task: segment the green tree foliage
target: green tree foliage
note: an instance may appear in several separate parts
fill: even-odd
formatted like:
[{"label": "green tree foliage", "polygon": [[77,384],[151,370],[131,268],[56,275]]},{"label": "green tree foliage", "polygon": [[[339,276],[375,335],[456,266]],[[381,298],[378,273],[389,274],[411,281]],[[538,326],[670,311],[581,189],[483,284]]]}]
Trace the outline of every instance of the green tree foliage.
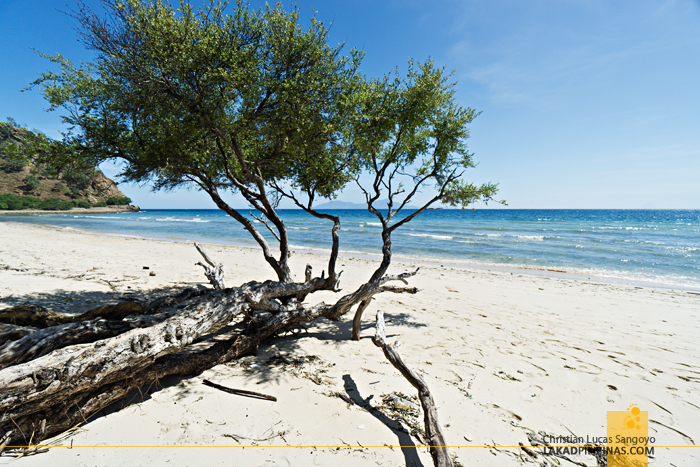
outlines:
[{"label": "green tree foliage", "polygon": [[[24,210],[28,209],[39,210],[69,210],[74,207],[89,208],[92,206],[86,201],[82,201],[61,200],[57,198],[52,198],[42,201],[30,196],[20,196],[9,194],[0,195],[0,210]],[[106,203],[102,202],[102,207],[106,206]],[[98,206],[99,203],[94,206]]]},{"label": "green tree foliage", "polygon": [[10,123],[6,123],[0,122],[0,157],[4,163],[2,168],[7,172],[12,173],[21,172],[29,162],[28,158],[18,143],[21,144],[21,140],[17,138],[13,131],[14,126]]},{"label": "green tree foliage", "polygon": [[12,136],[11,128],[9,124],[0,124],[0,140],[6,140],[11,138]]},{"label": "green tree foliage", "polygon": [[0,122],[0,157],[4,162],[2,169],[7,172],[21,172],[26,166],[34,164],[42,177],[55,177],[63,170],[69,169],[84,173],[90,173],[94,168],[84,156],[67,152],[71,148],[62,142],[58,142],[35,130],[31,131],[18,125],[16,121],[8,117],[8,123]]},{"label": "green tree foliage", "polygon": [[15,173],[23,171],[25,166],[27,165],[23,159],[15,158],[8,158],[5,163],[5,170],[10,173]]},{"label": "green tree foliage", "polygon": [[69,188],[63,183],[61,182],[56,182],[53,187],[52,190],[53,191],[59,192],[63,194],[66,194],[70,192]]},{"label": "green tree foliage", "polygon": [[[280,5],[254,10],[240,0],[227,16],[224,4],[214,1],[197,10],[183,1],[176,10],[160,0],[104,0],[107,17],[98,16],[82,4],[71,14],[79,21],[80,40],[97,55],[93,62],[76,65],[62,55],[47,56],[60,70],[43,74],[34,84],[40,86],[53,109],[64,107],[71,130],[61,144],[43,150],[44,159],[61,168],[79,160],[92,166],[106,159],[123,160],[122,179],[132,182],[150,182],[156,190],[191,184],[207,192],[217,206],[242,223],[263,249],[264,256],[284,283],[292,279],[286,260],[290,254],[285,225],[275,209],[282,195],[290,198],[309,213],[334,221],[334,256],[337,252],[338,218],[314,211],[313,204],[317,198],[334,198],[349,182],[361,182],[360,173],[370,173],[372,182],[364,188],[369,208],[386,226],[426,184],[433,184],[436,195],[409,218],[439,201],[462,207],[478,199],[490,199],[495,192],[495,185],[477,186],[460,181],[463,170],[474,165],[465,143],[475,111],[456,105],[450,76],[431,62],[410,65],[405,79],[397,75],[369,81],[357,71],[363,54],[353,49],[344,54],[341,46],[329,46],[327,26],[313,17],[307,29],[299,24],[299,11],[285,12]],[[227,189],[241,194],[260,215],[260,219],[279,242],[279,254],[273,255],[267,242],[248,217],[231,208],[220,196]],[[386,215],[374,203],[383,195],[391,200]],[[411,219],[394,223],[395,228]]]},{"label": "green tree foliage", "polygon": [[25,191],[30,192],[35,192],[38,188],[40,184],[40,183],[36,176],[32,175],[28,175],[22,180],[24,184],[24,187]]},{"label": "green tree foliage", "polygon": [[92,181],[96,175],[96,171],[94,169],[85,171],[80,171],[76,170],[72,167],[68,167],[65,171],[62,172],[62,179],[70,186],[75,186],[79,190],[84,190],[91,186]]},{"label": "green tree foliage", "polygon": [[106,201],[107,206],[108,205],[126,205],[130,204],[132,200],[130,198],[126,197],[109,197]]},{"label": "green tree foliage", "polygon": [[56,198],[51,198],[41,202],[39,208],[43,210],[68,210],[72,209],[75,205],[73,201],[68,200],[64,201]]},{"label": "green tree foliage", "polygon": [[7,210],[41,209],[41,201],[33,197],[29,196],[20,196],[9,194],[2,194],[0,197],[0,204],[6,207],[0,209]]},{"label": "green tree foliage", "polygon": [[15,127],[22,127],[15,119],[11,117],[7,117],[7,119],[6,119],[8,124]]}]

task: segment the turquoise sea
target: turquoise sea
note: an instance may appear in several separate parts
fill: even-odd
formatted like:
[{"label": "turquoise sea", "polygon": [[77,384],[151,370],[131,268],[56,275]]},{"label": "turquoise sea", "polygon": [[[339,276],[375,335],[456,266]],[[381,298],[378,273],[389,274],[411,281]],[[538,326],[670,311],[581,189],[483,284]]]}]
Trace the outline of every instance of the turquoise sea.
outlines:
[{"label": "turquoise sea", "polygon": [[[425,212],[394,232],[392,249],[397,259],[449,262],[455,264],[555,270],[622,281],[646,282],[689,290],[700,290],[700,210],[544,210],[480,209],[476,210],[439,210]],[[257,246],[249,235],[239,224],[219,210],[146,210],[136,213],[102,214],[68,214],[0,215],[0,223],[10,221],[59,226],[64,228],[133,236],[251,246]],[[375,255],[380,253],[380,228],[376,217],[364,210],[329,210],[341,218],[341,250],[344,255]],[[280,213],[288,228],[292,249],[296,251],[329,251],[331,222],[316,219],[300,210],[281,210]],[[274,239],[261,224],[257,224],[273,244]]]}]

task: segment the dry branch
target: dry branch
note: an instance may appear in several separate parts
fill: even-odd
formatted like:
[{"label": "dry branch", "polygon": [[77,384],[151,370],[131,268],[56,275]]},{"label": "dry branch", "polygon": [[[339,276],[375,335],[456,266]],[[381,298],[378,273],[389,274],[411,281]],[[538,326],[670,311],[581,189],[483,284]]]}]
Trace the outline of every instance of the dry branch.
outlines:
[{"label": "dry branch", "polygon": [[187,288],[175,295],[162,297],[154,300],[149,304],[148,309],[150,313],[155,313],[163,309],[172,307],[185,301],[204,295],[209,290],[203,287],[201,288]]},{"label": "dry branch", "polygon": [[203,380],[203,384],[210,387],[232,394],[257,398],[268,400],[276,402],[277,398],[273,396],[268,395],[257,392],[245,390],[229,388],[212,382],[207,380]]},{"label": "dry branch", "polygon": [[397,349],[400,344],[397,340],[392,346],[387,342],[383,312],[379,310],[376,317],[376,332],[373,340],[374,344],[382,349],[385,356],[390,362],[418,391],[424,414],[425,431],[434,465],[438,467],[453,467],[453,462],[449,455],[446,442],[437,419],[437,410],[429,389],[424,379],[416,372],[407,366],[403,361]]},{"label": "dry branch", "polygon": [[355,315],[353,319],[352,336],[352,340],[356,340],[356,341],[360,340],[361,328],[361,319],[364,311],[371,301],[372,299],[371,297],[367,299],[362,301],[359,305],[356,311]]},{"label": "dry branch", "polygon": [[10,443],[11,439],[11,436],[13,432],[11,429],[10,431],[6,432],[0,440],[0,453],[1,455],[6,446]]},{"label": "dry branch", "polygon": [[225,276],[224,265],[221,263],[216,263],[210,258],[202,247],[195,242],[194,245],[198,251],[202,256],[207,264],[200,262],[194,264],[204,267],[205,275],[216,290],[222,290],[225,288],[224,283],[224,274]]},{"label": "dry branch", "polygon": [[417,268],[414,272],[408,272],[397,275],[386,275],[381,279],[379,283],[383,284],[389,281],[397,280],[402,282],[408,286],[407,278],[411,277],[416,275],[421,268]]},{"label": "dry branch", "polygon": [[[312,277],[312,272],[313,270],[311,265],[307,264],[305,268],[305,283],[307,283],[311,281]],[[301,303],[302,302],[304,301],[307,295],[306,293],[302,293],[298,295],[297,296],[297,302]]]},{"label": "dry branch", "polygon": [[97,318],[102,318],[112,320],[121,320],[129,316],[140,315],[146,314],[149,308],[138,302],[129,301],[111,305],[106,305],[92,309],[72,319],[72,322],[76,322],[90,320]]}]

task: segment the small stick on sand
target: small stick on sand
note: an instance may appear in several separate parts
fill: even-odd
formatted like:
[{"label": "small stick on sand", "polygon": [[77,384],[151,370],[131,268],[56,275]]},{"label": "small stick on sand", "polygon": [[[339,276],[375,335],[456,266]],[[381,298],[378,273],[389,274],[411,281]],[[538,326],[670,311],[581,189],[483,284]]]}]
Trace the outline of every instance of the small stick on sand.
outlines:
[{"label": "small stick on sand", "polygon": [[268,400],[273,401],[278,401],[276,397],[252,391],[243,390],[239,389],[233,389],[222,386],[207,380],[203,380],[203,384],[222,391],[233,394],[238,395],[259,398]]}]

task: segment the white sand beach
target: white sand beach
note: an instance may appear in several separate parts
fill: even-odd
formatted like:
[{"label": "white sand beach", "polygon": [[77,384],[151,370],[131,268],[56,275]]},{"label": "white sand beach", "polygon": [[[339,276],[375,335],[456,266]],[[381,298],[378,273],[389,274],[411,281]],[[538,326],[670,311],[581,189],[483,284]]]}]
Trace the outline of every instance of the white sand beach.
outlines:
[{"label": "white sand beach", "polygon": [[[122,410],[101,413],[82,426],[83,431],[64,442],[74,448],[61,447],[17,461],[19,466],[150,466],[233,465],[260,466],[353,465],[433,465],[429,452],[395,422],[373,409],[390,393],[416,394],[414,390],[372,343],[375,310],[385,311],[389,340],[401,339],[400,351],[407,364],[423,373],[437,405],[440,423],[458,461],[467,466],[542,465],[518,447],[519,442],[528,445],[527,430],[561,436],[606,437],[606,411],[624,411],[633,403],[649,414],[649,435],[655,437],[655,452],[648,465],[700,466],[700,434],[700,294],[683,291],[603,283],[490,269],[468,269],[447,265],[420,265],[395,261],[390,274],[422,268],[409,282],[422,290],[416,295],[378,294],[365,313],[362,340],[350,341],[352,315],[339,322],[318,321],[305,332],[271,340],[257,355],[213,368],[197,377],[164,379],[160,387],[126,400]],[[0,225],[0,309],[30,301],[68,314],[127,299],[144,299],[154,289],[199,285],[208,287],[195,248],[189,243],[96,234],[3,221]],[[235,286],[248,281],[274,278],[259,249],[205,244],[210,255],[226,265],[226,285]],[[372,259],[340,258],[341,286],[347,292],[363,282],[376,267]],[[277,403],[228,394],[202,384],[204,379],[232,388],[251,390],[277,396]],[[292,256],[291,266],[300,280],[307,262],[319,273],[325,266],[325,256],[299,253]],[[571,456],[572,460],[595,467],[593,456]],[[333,293],[314,293],[313,300],[331,300]],[[13,459],[0,457],[0,465]]]}]

